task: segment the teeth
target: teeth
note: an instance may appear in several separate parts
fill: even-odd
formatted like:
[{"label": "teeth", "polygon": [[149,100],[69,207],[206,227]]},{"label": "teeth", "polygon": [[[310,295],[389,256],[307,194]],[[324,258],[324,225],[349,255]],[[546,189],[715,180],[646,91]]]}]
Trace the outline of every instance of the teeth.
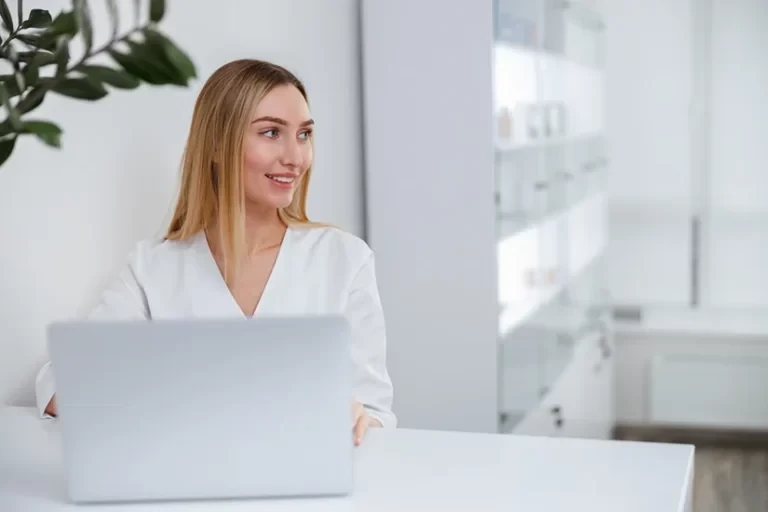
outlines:
[{"label": "teeth", "polygon": [[269,178],[275,181],[282,183],[292,183],[294,179],[293,177],[287,177],[277,176],[267,175]]}]

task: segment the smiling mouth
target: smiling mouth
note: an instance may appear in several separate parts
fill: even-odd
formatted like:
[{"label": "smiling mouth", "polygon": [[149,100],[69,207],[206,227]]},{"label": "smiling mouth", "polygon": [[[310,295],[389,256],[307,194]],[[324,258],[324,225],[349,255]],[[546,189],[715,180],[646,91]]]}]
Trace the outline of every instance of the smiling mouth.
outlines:
[{"label": "smiling mouth", "polygon": [[276,182],[284,184],[290,184],[294,182],[295,180],[295,176],[283,176],[269,175],[268,173],[267,177]]}]

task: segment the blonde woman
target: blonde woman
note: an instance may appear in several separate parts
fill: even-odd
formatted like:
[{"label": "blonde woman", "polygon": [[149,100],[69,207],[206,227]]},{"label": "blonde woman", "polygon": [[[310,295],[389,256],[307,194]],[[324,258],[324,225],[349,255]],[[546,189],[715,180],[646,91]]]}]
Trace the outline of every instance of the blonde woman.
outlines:
[{"label": "blonde woman", "polygon": [[[308,221],[306,207],[313,157],[313,126],[304,85],[291,72],[277,65],[257,60],[237,60],[220,67],[205,83],[196,101],[183,159],[181,187],[167,234],[162,238],[140,242],[117,278],[104,291],[90,318],[99,319],[151,319],[188,316],[261,317],[276,314],[345,313],[353,329],[352,355],[355,366],[353,417],[354,440],[359,443],[370,426],[394,427],[397,421],[391,410],[393,389],[385,364],[386,345],[384,320],[376,282],[373,253],[362,240],[344,231]],[[36,389],[38,406],[43,417],[56,416],[54,372],[48,362],[39,372]]]}]

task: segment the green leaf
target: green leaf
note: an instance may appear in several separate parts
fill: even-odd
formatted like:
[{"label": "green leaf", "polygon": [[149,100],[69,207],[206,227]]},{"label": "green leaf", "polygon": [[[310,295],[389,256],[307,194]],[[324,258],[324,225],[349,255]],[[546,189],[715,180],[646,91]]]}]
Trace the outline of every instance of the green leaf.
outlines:
[{"label": "green leaf", "polygon": [[53,123],[45,121],[24,121],[21,132],[36,135],[41,140],[48,145],[57,148],[61,147],[61,137],[62,131],[59,126]]},{"label": "green leaf", "polygon": [[14,31],[14,26],[12,16],[6,0],[0,0],[0,17],[2,20],[3,24],[8,31]]},{"label": "green leaf", "polygon": [[92,101],[100,99],[108,95],[108,92],[101,83],[88,78],[66,78],[52,88],[52,91],[65,96],[77,99],[88,100]]},{"label": "green leaf", "polygon": [[15,36],[15,38],[23,42],[28,45],[34,46],[38,46],[42,38],[42,36],[38,34],[24,33],[20,33]]},{"label": "green leaf", "polygon": [[42,50],[51,51],[55,50],[56,45],[54,40],[52,40],[45,36],[40,34],[30,33],[19,33],[14,37],[17,39],[32,47]]},{"label": "green leaf", "polygon": [[36,84],[39,80],[39,69],[40,65],[37,59],[35,59],[27,65],[23,71],[24,79],[28,85],[32,85]]},{"label": "green leaf", "polygon": [[0,100],[6,108],[8,115],[8,119],[15,130],[20,130],[22,125],[21,124],[20,116],[19,112],[10,101],[11,96],[9,93],[5,83],[0,82]]},{"label": "green leaf", "polygon": [[108,12],[112,25],[111,38],[112,40],[117,39],[117,36],[119,28],[119,11],[115,0],[107,0],[107,4]]},{"label": "green leaf", "polygon": [[145,42],[139,43],[132,41],[127,41],[131,51],[131,56],[137,59],[142,65],[151,67],[155,75],[162,78],[161,84],[173,84],[183,86],[187,86],[187,80],[183,75],[169,60],[165,54],[164,49],[151,41],[147,40]]},{"label": "green leaf", "polygon": [[112,49],[108,49],[107,52],[114,61],[125,71],[130,75],[134,76],[147,83],[154,84],[160,84],[163,82],[151,74],[149,70],[141,66],[135,58],[128,54]]},{"label": "green leaf", "polygon": [[137,88],[140,84],[140,80],[136,77],[124,71],[110,68],[106,66],[96,65],[82,65],[76,69],[82,72],[88,77],[98,82],[102,82],[117,88],[124,89],[132,89]]},{"label": "green leaf", "polygon": [[178,78],[184,82],[183,85],[187,85],[188,80],[197,77],[196,67],[190,58],[168,37],[152,29],[146,29],[145,34],[148,44],[153,47],[156,51],[164,55],[166,62],[175,69]]},{"label": "green leaf", "polygon": [[165,0],[150,0],[150,20],[156,23],[161,21],[165,14]]},{"label": "green leaf", "polygon": [[4,164],[12,154],[16,141],[16,137],[12,137],[4,140],[0,140],[0,165]]},{"label": "green leaf", "polygon": [[7,93],[10,97],[14,97],[19,95],[22,91],[19,89],[18,84],[15,78],[15,74],[4,74],[0,76],[0,81],[4,86]]},{"label": "green leaf", "polygon": [[29,87],[35,84],[38,79],[34,67],[27,66],[23,72],[17,72],[13,74],[6,74],[0,75],[0,83],[2,83],[8,96],[12,98],[20,95]]},{"label": "green leaf", "polygon": [[157,55],[153,54],[144,46],[138,43],[131,41],[127,41],[130,48],[130,53],[125,54],[111,49],[107,51],[113,59],[128,73],[138,78],[147,83],[154,85],[163,85],[171,83],[176,79],[173,75],[173,70],[169,71],[162,61],[158,61]]},{"label": "green leaf", "polygon": [[159,85],[178,82],[180,79],[176,70],[167,60],[162,49],[158,49],[148,41],[141,43],[128,39],[127,43],[129,47],[131,57],[138,61],[140,65],[150,68],[155,76],[160,80]]},{"label": "green leaf", "polygon": [[19,58],[19,53],[13,45],[8,45],[6,49],[6,53],[5,57],[9,60],[14,67],[18,66]]},{"label": "green leaf", "polygon": [[15,135],[17,134],[15,130],[13,128],[8,120],[4,120],[6,121],[0,122],[0,138],[4,138],[9,135],[13,134]]},{"label": "green leaf", "polygon": [[22,23],[22,28],[45,28],[51,25],[52,19],[50,12],[46,10],[40,9],[32,9],[29,16],[27,20]]},{"label": "green leaf", "polygon": [[18,62],[26,63],[37,62],[38,67],[42,67],[56,62],[54,54],[50,52],[41,50],[37,51],[32,51],[20,52],[17,56]]},{"label": "green leaf", "polygon": [[43,103],[47,90],[43,85],[33,88],[17,106],[17,108],[21,114],[27,113],[39,107]]},{"label": "green leaf", "polygon": [[56,34],[57,35],[65,34],[74,35],[77,33],[77,21],[74,12],[68,11],[61,11],[52,22],[47,32]]},{"label": "green leaf", "polygon": [[60,77],[65,75],[67,71],[67,67],[70,57],[69,47],[70,37],[67,35],[60,35],[57,41],[57,46],[53,56],[57,65],[56,75]]},{"label": "green leaf", "polygon": [[78,27],[74,12],[60,12],[52,22],[50,26],[43,32],[43,44],[54,44],[60,35],[69,35],[70,38],[77,34],[77,27]]},{"label": "green leaf", "polygon": [[93,31],[90,13],[87,0],[73,0],[75,17],[77,26],[78,29],[83,38],[86,53],[90,52],[93,44]]},{"label": "green leaf", "polygon": [[24,76],[21,72],[16,72],[14,75],[16,85],[17,85],[19,91],[23,91],[27,88],[26,80]]},{"label": "green leaf", "polygon": [[40,75],[39,71],[41,67],[51,64],[56,62],[54,54],[41,51],[34,54],[22,71],[24,79],[28,87],[35,87],[40,81]]}]

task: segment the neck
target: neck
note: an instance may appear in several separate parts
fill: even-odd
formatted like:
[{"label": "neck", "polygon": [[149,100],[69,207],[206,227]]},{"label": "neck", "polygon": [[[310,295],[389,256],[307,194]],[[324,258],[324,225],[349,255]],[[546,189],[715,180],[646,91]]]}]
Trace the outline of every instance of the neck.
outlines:
[{"label": "neck", "polygon": [[267,208],[255,205],[248,205],[246,209],[245,232],[248,253],[256,252],[267,247],[280,243],[285,232],[286,227],[278,215],[277,209],[273,208]]},{"label": "neck", "polygon": [[[278,215],[277,209],[271,209],[255,206],[249,206],[246,208],[245,231],[246,253],[250,255],[281,243],[287,228]],[[208,242],[214,255],[220,255],[219,236],[219,225],[215,224],[208,234]]]}]

